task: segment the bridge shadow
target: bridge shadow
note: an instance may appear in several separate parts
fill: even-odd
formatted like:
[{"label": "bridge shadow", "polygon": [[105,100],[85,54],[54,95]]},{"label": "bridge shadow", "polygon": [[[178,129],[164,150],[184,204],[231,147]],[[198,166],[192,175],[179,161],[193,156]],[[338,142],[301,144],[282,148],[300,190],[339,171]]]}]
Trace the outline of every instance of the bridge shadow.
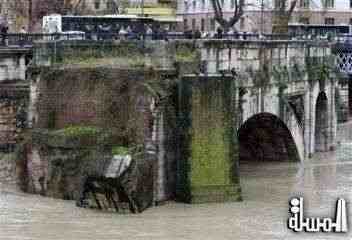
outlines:
[{"label": "bridge shadow", "polygon": [[295,181],[299,165],[300,159],[296,145],[292,136],[289,130],[283,121],[273,114],[267,113],[260,113],[250,118],[240,127],[238,132],[239,148],[239,166],[243,196],[244,200],[265,201],[271,201],[280,196],[289,196],[290,188]]}]

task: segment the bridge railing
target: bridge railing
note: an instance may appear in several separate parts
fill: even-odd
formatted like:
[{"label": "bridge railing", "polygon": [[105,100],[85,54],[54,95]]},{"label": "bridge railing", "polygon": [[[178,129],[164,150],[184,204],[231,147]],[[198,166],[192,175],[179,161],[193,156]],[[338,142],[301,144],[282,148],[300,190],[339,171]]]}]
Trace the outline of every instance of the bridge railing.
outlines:
[{"label": "bridge railing", "polygon": [[[113,40],[125,39],[128,40],[169,40],[192,39],[217,39],[240,40],[281,40],[332,40],[322,36],[303,35],[291,34],[269,34],[247,33],[241,33],[221,34],[197,36],[195,34],[176,32],[170,32],[166,33],[155,33],[151,35],[134,33],[127,34],[109,33],[56,33],[52,34],[38,33],[18,33],[0,34],[0,46],[31,46],[36,41],[70,40],[92,40],[96,41]],[[346,36],[336,38],[339,41],[345,41]],[[352,39],[352,34],[348,39]]]},{"label": "bridge railing", "polygon": [[34,42],[39,41],[43,41],[64,40],[81,40],[85,39],[84,34],[53,34],[33,33],[11,33],[7,34],[0,34],[0,46],[4,47],[11,46],[29,46],[33,45]]}]

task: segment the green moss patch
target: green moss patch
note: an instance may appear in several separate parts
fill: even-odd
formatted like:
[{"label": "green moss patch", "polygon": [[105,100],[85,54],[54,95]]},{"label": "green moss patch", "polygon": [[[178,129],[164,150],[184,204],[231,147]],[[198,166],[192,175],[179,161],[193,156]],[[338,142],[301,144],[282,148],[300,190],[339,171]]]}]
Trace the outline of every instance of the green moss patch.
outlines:
[{"label": "green moss patch", "polygon": [[176,62],[192,62],[197,61],[197,60],[199,57],[199,53],[195,46],[188,44],[182,43],[184,44],[180,44],[176,45],[176,53],[175,58]]},{"label": "green moss patch", "polygon": [[100,129],[96,127],[92,126],[69,126],[62,129],[52,132],[52,134],[58,135],[62,135],[66,137],[79,137],[96,136],[100,131]]},{"label": "green moss patch", "polygon": [[127,148],[129,147],[119,146],[113,146],[112,149],[112,154],[115,155],[126,155],[131,154],[131,149]]},{"label": "green moss patch", "polygon": [[238,158],[237,145],[234,139],[235,133],[235,114],[233,102],[234,86],[233,79],[229,78],[186,78],[181,84],[180,91],[182,95],[180,99],[180,106],[182,113],[179,117],[179,127],[181,142],[180,148],[183,155],[179,164],[180,172],[178,177],[177,194],[177,198],[182,201],[193,203],[221,201],[236,201],[241,199],[237,165]]}]

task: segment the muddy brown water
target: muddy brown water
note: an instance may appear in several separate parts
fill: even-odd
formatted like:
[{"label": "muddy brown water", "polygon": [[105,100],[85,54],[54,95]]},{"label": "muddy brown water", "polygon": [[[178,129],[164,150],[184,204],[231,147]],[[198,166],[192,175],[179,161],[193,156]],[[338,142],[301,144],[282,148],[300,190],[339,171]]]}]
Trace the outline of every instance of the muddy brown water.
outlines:
[{"label": "muddy brown water", "polygon": [[232,203],[191,205],[171,202],[162,206],[152,208],[138,215],[123,214],[123,215],[75,207],[74,202],[47,198],[39,196],[26,194],[17,191],[10,186],[0,186],[0,240],[54,240],[127,239],[168,239],[172,240],[191,239],[197,240],[240,239],[280,240],[285,239],[352,239],[352,225],[349,225],[349,233],[345,234],[323,233],[294,233],[287,229],[286,223],[288,216],[288,200],[294,196],[303,196],[305,203],[305,214],[310,216],[333,217],[337,198],[344,197],[348,203],[348,214],[352,216],[350,204],[352,200],[352,132],[350,123],[339,126],[339,138],[340,144],[335,152],[319,153],[313,158],[300,163],[267,163],[241,166],[241,183],[244,201]]}]

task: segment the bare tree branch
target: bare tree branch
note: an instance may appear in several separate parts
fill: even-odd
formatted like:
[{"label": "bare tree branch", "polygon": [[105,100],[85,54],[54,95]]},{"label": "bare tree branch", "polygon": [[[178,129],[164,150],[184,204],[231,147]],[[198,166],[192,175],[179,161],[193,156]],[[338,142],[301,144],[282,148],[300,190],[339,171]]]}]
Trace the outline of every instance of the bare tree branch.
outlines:
[{"label": "bare tree branch", "polygon": [[[288,32],[288,24],[290,19],[297,4],[298,0],[291,0],[293,1],[287,0],[280,0],[280,6],[273,11],[273,30],[272,28],[273,33],[278,33],[283,34]],[[290,5],[287,9],[288,2],[290,2]]]},{"label": "bare tree branch", "polygon": [[289,10],[288,9],[289,16],[291,16],[293,11],[294,11],[295,7],[296,7],[297,3],[298,0],[293,0],[291,3]]},{"label": "bare tree branch", "polygon": [[237,23],[244,13],[243,10],[245,4],[245,0],[234,0],[234,8],[235,8],[232,16],[230,19],[226,19],[223,14],[222,6],[221,5],[220,0],[210,0],[214,11],[215,19],[221,26],[222,28],[226,30],[232,27]]}]

